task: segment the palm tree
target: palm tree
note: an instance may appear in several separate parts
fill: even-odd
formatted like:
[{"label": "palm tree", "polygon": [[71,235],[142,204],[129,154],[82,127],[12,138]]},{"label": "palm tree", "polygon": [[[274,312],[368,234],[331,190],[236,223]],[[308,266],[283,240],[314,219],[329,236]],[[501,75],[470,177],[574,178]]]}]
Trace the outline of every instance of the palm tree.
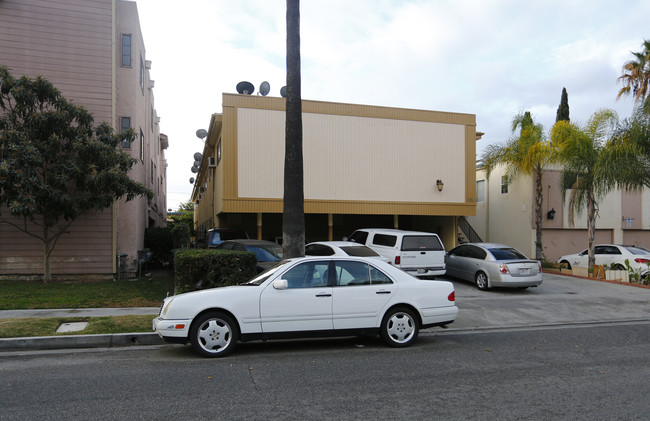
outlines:
[{"label": "palm tree", "polygon": [[613,155],[617,155],[613,143],[609,142],[618,127],[618,116],[613,110],[600,110],[593,115],[584,127],[579,127],[575,124],[567,121],[556,122],[551,131],[552,143],[558,147],[559,161],[564,165],[560,178],[560,185],[564,198],[569,192],[568,203],[568,216],[569,224],[573,226],[576,215],[580,215],[585,207],[587,211],[588,249],[589,268],[593,267],[595,261],[594,254],[594,242],[596,219],[598,215],[598,203],[600,199],[615,187],[635,185],[621,177],[619,165],[613,165],[610,159]]},{"label": "palm tree", "polygon": [[[514,117],[512,123],[512,133],[516,135],[503,144],[488,145],[480,160],[488,178],[497,165],[504,165],[506,169],[506,176],[508,180],[512,180],[520,172],[533,176],[535,184],[536,199],[535,206],[536,249],[535,255],[537,260],[544,260],[542,241],[542,229],[543,215],[542,211],[543,197],[543,186],[542,181],[543,169],[554,161],[555,157],[554,150],[544,135],[543,126],[535,122],[529,111]],[[519,128],[519,135],[515,134]]]},{"label": "palm tree", "polygon": [[287,89],[285,135],[284,193],[283,226],[283,256],[287,258],[304,256],[305,242],[304,195],[303,155],[302,140],[302,112],[301,89],[300,48],[300,23],[299,0],[287,0],[287,11],[286,15],[287,27]]},{"label": "palm tree", "polygon": [[644,40],[643,45],[643,51],[639,52],[632,52],[634,59],[626,62],[623,66],[623,73],[618,79],[623,85],[618,94],[617,99],[624,95],[632,94],[636,102],[642,103],[642,107],[646,113],[650,113],[650,97],[648,97],[650,85],[650,40]]}]

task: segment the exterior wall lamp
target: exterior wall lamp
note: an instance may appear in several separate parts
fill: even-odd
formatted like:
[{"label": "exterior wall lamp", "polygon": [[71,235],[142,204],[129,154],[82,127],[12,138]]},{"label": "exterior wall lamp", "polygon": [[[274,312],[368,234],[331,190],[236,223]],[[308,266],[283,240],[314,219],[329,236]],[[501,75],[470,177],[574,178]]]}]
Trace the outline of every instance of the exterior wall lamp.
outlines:
[{"label": "exterior wall lamp", "polygon": [[553,207],[551,210],[547,212],[547,219],[552,220],[553,220],[556,213],[555,209]]},{"label": "exterior wall lamp", "polygon": [[436,182],[437,189],[441,192],[443,190],[444,184],[439,178]]}]

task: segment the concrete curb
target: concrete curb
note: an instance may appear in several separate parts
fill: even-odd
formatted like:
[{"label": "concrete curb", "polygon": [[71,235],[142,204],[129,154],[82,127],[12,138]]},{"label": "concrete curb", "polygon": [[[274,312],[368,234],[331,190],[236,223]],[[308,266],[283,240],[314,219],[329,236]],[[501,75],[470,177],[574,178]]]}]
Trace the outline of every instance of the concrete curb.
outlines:
[{"label": "concrete curb", "polygon": [[110,334],[78,335],[69,335],[38,337],[10,338],[0,338],[0,352],[5,351],[22,351],[63,349],[86,348],[99,348],[122,347],[149,345],[159,345],[165,343],[157,334],[153,333],[132,333]]}]

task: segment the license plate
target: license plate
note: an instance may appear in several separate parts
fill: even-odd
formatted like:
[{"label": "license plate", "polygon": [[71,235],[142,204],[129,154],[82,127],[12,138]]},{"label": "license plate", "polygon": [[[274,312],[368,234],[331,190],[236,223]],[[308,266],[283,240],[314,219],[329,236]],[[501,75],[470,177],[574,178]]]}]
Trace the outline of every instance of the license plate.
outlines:
[{"label": "license plate", "polygon": [[417,271],[419,274],[423,274],[427,272],[428,271],[424,268],[418,268]]},{"label": "license plate", "polygon": [[528,274],[530,274],[530,268],[520,268],[519,271],[519,273],[523,275]]}]

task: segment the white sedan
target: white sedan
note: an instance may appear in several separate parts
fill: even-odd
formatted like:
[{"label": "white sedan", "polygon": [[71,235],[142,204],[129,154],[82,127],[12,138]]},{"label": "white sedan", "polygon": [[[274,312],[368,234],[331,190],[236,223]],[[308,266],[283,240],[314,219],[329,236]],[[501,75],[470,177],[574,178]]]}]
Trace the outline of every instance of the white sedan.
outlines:
[{"label": "white sedan", "polygon": [[[631,269],[637,271],[642,277],[646,277],[650,272],[650,251],[642,247],[622,245],[606,244],[601,244],[594,247],[596,265],[606,265],[611,268],[621,270]],[[586,249],[579,253],[561,256],[556,262],[569,269],[576,267],[588,267],[588,250]]]},{"label": "white sedan", "polygon": [[420,329],[451,324],[458,314],[453,283],[444,281],[420,280],[386,263],[372,258],[339,256],[333,257],[314,256],[285,260],[242,285],[202,290],[168,297],[164,300],[159,317],[153,319],[153,329],[167,342],[186,344],[188,340],[197,352],[207,357],[220,357],[229,354],[239,341],[308,337],[351,336],[371,333],[380,336],[389,346],[402,347],[410,345],[417,337]]},{"label": "white sedan", "polygon": [[391,262],[390,258],[385,257],[379,254],[371,248],[365,245],[349,241],[321,241],[309,243],[305,247],[305,254],[309,256],[357,256],[374,258],[389,263]]}]

